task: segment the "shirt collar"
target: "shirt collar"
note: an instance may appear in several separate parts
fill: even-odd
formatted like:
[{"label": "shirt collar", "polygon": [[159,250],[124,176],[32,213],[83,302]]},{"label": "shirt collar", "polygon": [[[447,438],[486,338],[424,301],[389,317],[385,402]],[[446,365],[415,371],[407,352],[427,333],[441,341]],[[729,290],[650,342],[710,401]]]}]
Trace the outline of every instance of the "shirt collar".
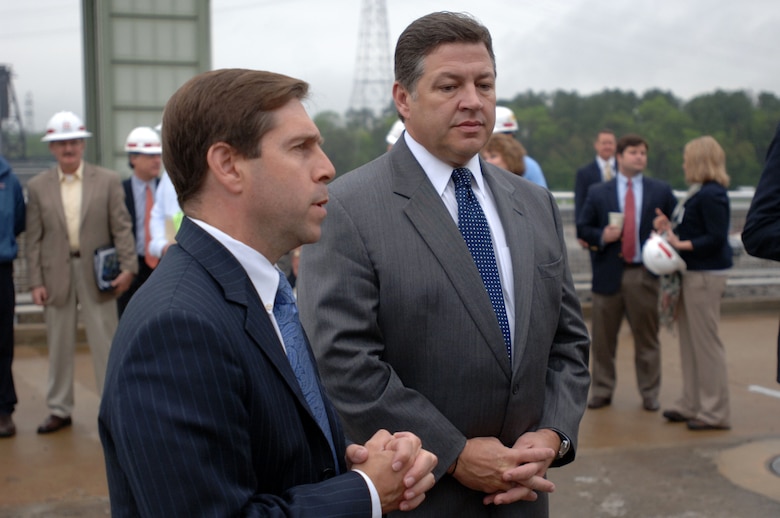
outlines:
[{"label": "shirt collar", "polygon": [[77,169],[73,174],[66,175],[58,164],[57,169],[58,176],[60,183],[64,182],[68,178],[79,180],[83,179],[83,160],[79,165]]},{"label": "shirt collar", "polygon": [[[444,192],[450,182],[452,173],[455,168],[447,164],[436,157],[414,139],[407,131],[403,133],[404,139],[411,152],[423,169],[437,193],[441,196]],[[471,172],[479,189],[484,192],[485,191],[479,156],[475,154],[463,167],[468,168]]]},{"label": "shirt collar", "polygon": [[272,311],[279,282],[279,270],[264,256],[249,246],[201,220],[189,218],[196,224],[222,244],[232,254],[245,270],[265,307],[266,311]]}]

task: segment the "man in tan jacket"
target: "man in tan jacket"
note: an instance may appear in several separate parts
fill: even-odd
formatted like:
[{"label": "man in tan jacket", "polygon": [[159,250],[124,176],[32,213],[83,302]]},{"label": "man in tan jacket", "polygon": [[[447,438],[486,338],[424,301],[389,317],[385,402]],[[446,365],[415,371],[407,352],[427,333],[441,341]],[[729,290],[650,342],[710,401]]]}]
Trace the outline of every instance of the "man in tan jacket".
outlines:
[{"label": "man in tan jacket", "polygon": [[[47,391],[47,404],[51,412],[38,429],[38,433],[50,433],[72,425],[75,338],[79,305],[93,359],[98,395],[102,393],[109,348],[117,325],[116,297],[128,289],[138,269],[130,217],[124,202],[124,194],[119,173],[83,162],[85,138],[90,136],[79,117],[70,112],[59,112],[49,121],[44,139],[57,161],[57,166],[40,173],[28,182],[27,251],[29,278],[34,303],[44,306],[49,352],[49,377]],[[95,277],[93,258],[96,249],[108,245],[116,246],[121,272],[112,282],[110,291],[100,291]]]}]

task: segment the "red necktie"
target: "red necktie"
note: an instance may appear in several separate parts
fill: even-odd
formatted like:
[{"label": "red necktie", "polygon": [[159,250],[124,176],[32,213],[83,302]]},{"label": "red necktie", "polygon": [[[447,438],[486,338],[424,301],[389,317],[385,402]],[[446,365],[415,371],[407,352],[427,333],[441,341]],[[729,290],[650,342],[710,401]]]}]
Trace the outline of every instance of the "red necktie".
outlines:
[{"label": "red necktie", "polygon": [[157,266],[159,259],[156,257],[151,255],[149,251],[149,244],[151,240],[150,225],[151,212],[154,201],[152,191],[149,185],[147,185],[146,190],[145,211],[144,222],[145,238],[144,251],[145,261],[148,266],[153,269]]},{"label": "red necktie", "polygon": [[636,236],[635,201],[632,186],[632,180],[628,178],[627,188],[624,203],[624,221],[622,239],[622,252],[624,261],[628,263],[633,263],[636,253]]}]

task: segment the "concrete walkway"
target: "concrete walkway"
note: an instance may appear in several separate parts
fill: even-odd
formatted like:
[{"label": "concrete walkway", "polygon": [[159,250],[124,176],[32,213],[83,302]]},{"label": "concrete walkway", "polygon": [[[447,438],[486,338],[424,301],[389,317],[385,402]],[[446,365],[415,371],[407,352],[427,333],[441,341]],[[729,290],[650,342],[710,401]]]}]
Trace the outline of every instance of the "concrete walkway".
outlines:
[{"label": "concrete walkway", "polygon": [[[716,432],[689,432],[683,424],[667,424],[659,414],[642,410],[633,372],[633,348],[628,328],[624,323],[618,355],[619,386],[611,407],[586,412],[581,428],[578,458],[572,465],[549,471],[557,489],[551,500],[552,518],[611,517],[653,518],[747,518],[780,516],[780,478],[769,469],[780,454],[780,386],[775,381],[778,311],[752,310],[748,313],[728,313],[722,318],[721,335],[727,345],[733,421],[733,430]],[[14,417],[18,429],[16,437],[0,440],[0,517],[106,517],[109,512],[104,466],[96,422],[98,402],[88,350],[80,346],[76,361],[76,404],[73,427],[45,437],[34,432],[46,415],[45,394],[47,366],[46,348],[29,339],[17,346],[14,373],[20,402]],[[662,334],[663,368],[662,409],[678,396],[681,385],[677,339],[666,331]]]}]

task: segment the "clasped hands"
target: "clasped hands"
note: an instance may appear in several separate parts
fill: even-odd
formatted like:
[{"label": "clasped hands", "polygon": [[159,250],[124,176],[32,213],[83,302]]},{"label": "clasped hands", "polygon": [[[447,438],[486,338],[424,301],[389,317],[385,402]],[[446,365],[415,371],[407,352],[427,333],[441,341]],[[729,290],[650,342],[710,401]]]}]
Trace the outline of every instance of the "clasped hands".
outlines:
[{"label": "clasped hands", "polygon": [[347,446],[346,457],[350,469],[358,469],[369,477],[379,493],[383,514],[396,510],[409,511],[419,506],[425,498],[425,492],[432,488],[435,482],[432,471],[439,461],[434,454],[422,448],[421,441],[415,434],[408,432],[399,432],[392,434],[385,430],[380,430],[362,446],[354,444]]},{"label": "clasped hands", "polygon": [[538,497],[537,492],[553,492],[555,488],[554,484],[545,478],[546,471],[555,458],[557,449],[552,448],[561,440],[553,430],[541,430],[534,432],[528,432],[519,437],[511,448],[504,446],[497,438],[485,437],[469,439],[459,457],[452,475],[462,484],[472,489],[486,493],[483,503],[496,505],[507,504],[522,500],[535,501]]}]

